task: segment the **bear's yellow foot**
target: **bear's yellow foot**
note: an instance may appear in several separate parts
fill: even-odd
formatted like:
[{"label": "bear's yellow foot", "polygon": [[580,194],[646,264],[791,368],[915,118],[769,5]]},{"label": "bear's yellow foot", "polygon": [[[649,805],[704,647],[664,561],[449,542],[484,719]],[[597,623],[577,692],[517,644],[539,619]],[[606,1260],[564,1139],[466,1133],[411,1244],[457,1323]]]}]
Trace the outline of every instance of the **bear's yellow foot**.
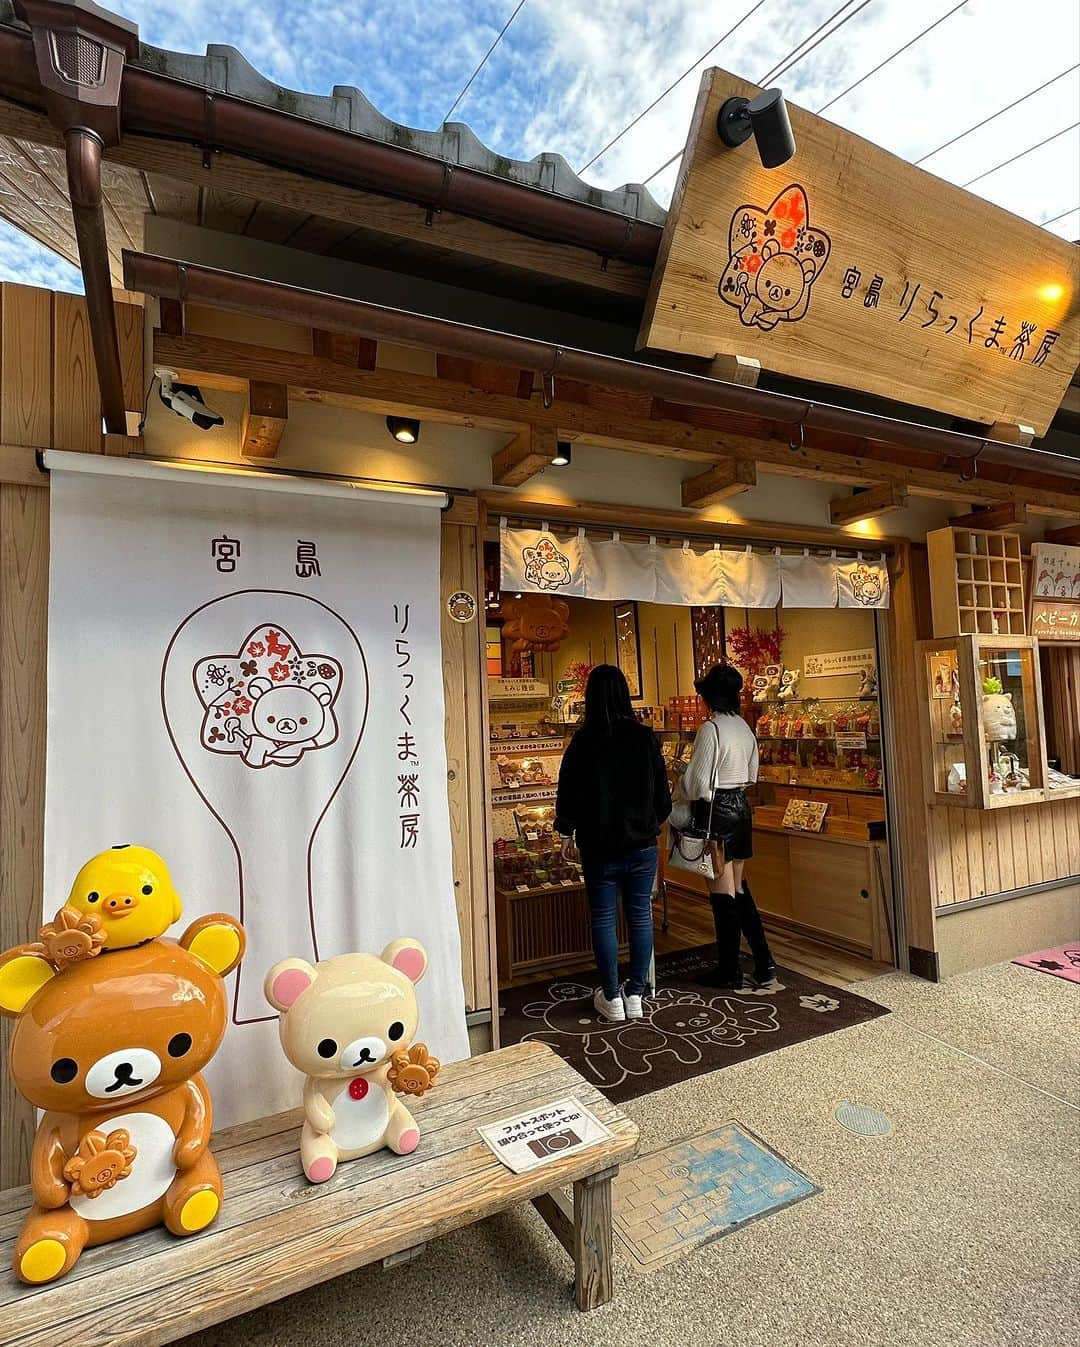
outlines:
[{"label": "bear's yellow foot", "polygon": [[220,1207],[218,1195],[212,1189],[205,1189],[190,1196],[182,1206],[179,1219],[183,1232],[194,1233],[205,1228],[215,1219]]},{"label": "bear's yellow foot", "polygon": [[18,1273],[23,1280],[30,1283],[42,1283],[53,1279],[63,1270],[66,1259],[66,1251],[64,1246],[59,1240],[48,1238],[33,1242],[19,1260]]}]

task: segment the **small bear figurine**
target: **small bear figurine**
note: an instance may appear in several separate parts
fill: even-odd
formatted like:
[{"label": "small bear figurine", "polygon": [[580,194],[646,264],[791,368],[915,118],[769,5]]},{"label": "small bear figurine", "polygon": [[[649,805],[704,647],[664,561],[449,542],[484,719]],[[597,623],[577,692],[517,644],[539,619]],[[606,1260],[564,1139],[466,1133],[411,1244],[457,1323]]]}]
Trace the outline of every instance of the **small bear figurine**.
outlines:
[{"label": "small bear figurine", "polygon": [[265,997],[280,1014],[280,1039],[287,1059],[306,1076],[303,1094],[304,1119],[300,1148],[304,1173],[313,1184],[332,1178],[340,1161],[366,1156],[386,1146],[399,1155],[412,1153],[420,1142],[419,1128],[399,1095],[424,1093],[440,1067],[421,1044],[412,1044],[420,1016],[414,986],[425,973],[428,962],[423,945],[405,937],[389,944],[380,956],[363,953],[344,954],[313,965],[300,958],[284,959],[269,970],[264,983]]}]

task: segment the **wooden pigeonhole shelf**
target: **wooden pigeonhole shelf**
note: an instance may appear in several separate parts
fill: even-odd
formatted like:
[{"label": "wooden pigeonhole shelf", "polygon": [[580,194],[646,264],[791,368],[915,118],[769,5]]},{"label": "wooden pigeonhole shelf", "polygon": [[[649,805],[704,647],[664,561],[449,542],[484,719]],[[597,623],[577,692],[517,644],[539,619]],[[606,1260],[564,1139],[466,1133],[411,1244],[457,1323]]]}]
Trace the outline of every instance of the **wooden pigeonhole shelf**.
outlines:
[{"label": "wooden pigeonhole shelf", "polygon": [[1024,564],[1019,536],[1011,533],[948,527],[928,533],[927,544],[930,568],[934,637],[957,635],[1026,635],[1026,617],[1024,597]]}]

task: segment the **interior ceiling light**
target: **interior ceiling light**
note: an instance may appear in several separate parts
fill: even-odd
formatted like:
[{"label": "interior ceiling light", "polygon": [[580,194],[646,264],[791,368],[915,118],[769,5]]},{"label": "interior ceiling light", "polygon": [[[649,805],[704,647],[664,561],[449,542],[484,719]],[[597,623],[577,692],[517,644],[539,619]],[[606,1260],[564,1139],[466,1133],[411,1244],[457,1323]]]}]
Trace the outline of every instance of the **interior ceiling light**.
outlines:
[{"label": "interior ceiling light", "polygon": [[564,441],[557,441],[557,449],[556,453],[551,460],[552,465],[561,467],[570,465],[572,457],[572,448],[570,442]]},{"label": "interior ceiling light", "polygon": [[717,116],[717,131],[723,143],[732,148],[740,146],[753,135],[762,165],[767,169],[782,166],[793,157],[796,147],[783,95],[780,89],[772,88],[762,92],[750,100],[743,97],[731,97],[724,102]]},{"label": "interior ceiling light", "polygon": [[386,427],[395,440],[404,444],[415,444],[420,437],[421,423],[418,419],[387,415],[386,420]]}]

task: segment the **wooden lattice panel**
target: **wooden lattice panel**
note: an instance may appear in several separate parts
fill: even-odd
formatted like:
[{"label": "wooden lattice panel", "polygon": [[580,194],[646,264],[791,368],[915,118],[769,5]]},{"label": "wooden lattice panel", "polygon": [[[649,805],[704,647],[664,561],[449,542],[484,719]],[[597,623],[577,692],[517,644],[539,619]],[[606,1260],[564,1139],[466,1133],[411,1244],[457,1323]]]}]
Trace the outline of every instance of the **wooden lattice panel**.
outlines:
[{"label": "wooden lattice panel", "polygon": [[968,634],[991,635],[1026,635],[1026,619],[1021,542],[1017,534],[948,527],[927,534],[934,633],[935,637]]}]

